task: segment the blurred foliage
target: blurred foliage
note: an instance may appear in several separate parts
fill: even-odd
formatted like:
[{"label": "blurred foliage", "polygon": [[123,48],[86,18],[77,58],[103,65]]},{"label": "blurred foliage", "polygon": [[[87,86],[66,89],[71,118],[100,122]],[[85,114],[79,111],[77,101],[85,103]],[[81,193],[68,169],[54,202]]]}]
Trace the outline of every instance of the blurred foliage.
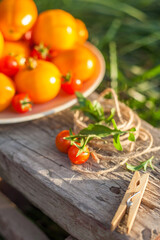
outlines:
[{"label": "blurred foliage", "polygon": [[58,8],[68,11],[76,17],[81,19],[86,23],[90,36],[89,40],[101,50],[106,60],[106,75],[104,80],[97,91],[101,91],[108,86],[112,86],[118,91],[121,100],[125,101],[128,105],[138,112],[141,117],[155,126],[160,126],[160,72],[160,60],[159,56],[160,36],[160,1],[156,0],[102,0],[35,0],[36,3],[40,12],[47,9]]}]

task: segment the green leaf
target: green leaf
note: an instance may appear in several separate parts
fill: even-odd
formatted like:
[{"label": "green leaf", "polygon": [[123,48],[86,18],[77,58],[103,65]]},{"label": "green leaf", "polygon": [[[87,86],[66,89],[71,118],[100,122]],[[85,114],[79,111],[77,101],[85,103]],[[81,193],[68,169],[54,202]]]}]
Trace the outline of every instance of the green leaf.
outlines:
[{"label": "green leaf", "polygon": [[134,127],[129,130],[131,132],[135,132],[136,130],[136,128]]},{"label": "green leaf", "polygon": [[99,102],[95,100],[93,103],[93,108],[95,113],[96,111],[98,116],[99,115],[100,118],[104,118],[104,112],[103,108]]},{"label": "green leaf", "polygon": [[108,93],[103,97],[106,99],[112,99],[112,93],[110,92]]},{"label": "green leaf", "polygon": [[123,150],[122,146],[120,142],[120,134],[116,134],[115,136],[114,134],[113,140],[113,144],[115,148],[119,151],[122,151]]},{"label": "green leaf", "polygon": [[113,118],[115,114],[115,108],[112,108],[111,111],[110,116],[106,119],[105,120],[106,123],[109,123]]},{"label": "green leaf", "polygon": [[89,100],[84,97],[80,92],[76,92],[76,95],[78,100],[79,106],[75,106],[71,109],[75,110],[79,110],[81,111],[92,120],[96,121],[94,122],[99,122],[104,120],[105,118],[104,112],[103,108],[99,102],[95,100],[93,103]]},{"label": "green leaf", "polygon": [[151,166],[149,167],[153,170],[154,169],[152,163],[152,161],[154,157],[152,156],[151,158],[145,161],[141,162],[140,163],[139,165],[135,166],[128,163],[126,163],[126,168],[131,171],[138,171],[142,169],[144,169],[144,171],[146,171],[148,166]]},{"label": "green leaf", "polygon": [[82,129],[79,133],[82,135],[90,135],[102,138],[103,137],[107,137],[111,135],[121,134],[125,133],[117,129],[112,129],[106,126],[99,124],[89,124],[87,128]]},{"label": "green leaf", "polygon": [[129,140],[133,142],[135,141],[135,137],[133,133],[129,133],[128,141]]},{"label": "green leaf", "polygon": [[112,119],[112,123],[115,130],[119,129],[118,128],[114,119]]}]

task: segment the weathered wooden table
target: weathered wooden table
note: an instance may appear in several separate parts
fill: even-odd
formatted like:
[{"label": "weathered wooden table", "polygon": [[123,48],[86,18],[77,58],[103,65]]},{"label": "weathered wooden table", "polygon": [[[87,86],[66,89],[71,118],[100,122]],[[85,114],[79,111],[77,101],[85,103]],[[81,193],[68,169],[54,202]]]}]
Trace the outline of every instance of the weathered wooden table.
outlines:
[{"label": "weathered wooden table", "polygon": [[[155,158],[154,165],[156,166],[154,171],[150,174],[150,180],[146,190],[132,230],[130,236],[122,235],[115,231],[111,234],[110,227],[110,223],[114,215],[132,176],[132,174],[122,169],[116,172],[98,178],[97,176],[85,176],[72,171],[69,160],[65,154],[61,154],[56,148],[54,143],[56,134],[62,130],[71,128],[73,118],[70,110],[69,110],[41,119],[20,124],[0,126],[0,176],[9,183],[25,195],[29,200],[74,237],[80,240],[110,240],[141,239],[146,240],[158,238],[160,231],[160,175],[157,168],[160,167],[160,154],[154,152]],[[151,131],[154,136],[157,145],[160,144],[160,130],[153,128],[149,124],[145,124]]]}]

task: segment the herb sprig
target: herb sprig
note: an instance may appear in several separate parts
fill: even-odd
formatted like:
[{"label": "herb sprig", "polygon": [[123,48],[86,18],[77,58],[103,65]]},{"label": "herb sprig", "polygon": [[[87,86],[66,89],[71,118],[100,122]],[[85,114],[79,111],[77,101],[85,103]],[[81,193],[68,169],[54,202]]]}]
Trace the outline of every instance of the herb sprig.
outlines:
[{"label": "herb sprig", "polygon": [[153,170],[154,169],[152,163],[152,161],[154,157],[153,155],[152,157],[145,161],[141,162],[140,163],[139,165],[135,166],[128,163],[126,163],[126,168],[131,171],[138,171],[144,169],[142,170],[146,171],[148,166]]},{"label": "herb sprig", "polygon": [[[79,134],[75,135],[71,134],[69,135],[71,136],[64,138],[71,141],[71,145],[76,145],[79,149],[77,156],[83,151],[85,145],[90,141],[93,139],[101,139],[111,136],[113,136],[113,142],[114,146],[117,150],[122,151],[123,149],[120,142],[120,135],[122,135],[129,132],[129,138],[131,138],[130,136],[134,134],[133,133],[135,130],[135,128],[133,128],[128,131],[122,131],[118,129],[116,124],[114,120],[112,118],[112,121],[114,129],[112,129],[107,126],[102,125],[98,123],[93,124],[89,124],[88,127],[85,128],[80,131]],[[77,145],[77,143],[80,143],[80,145]],[[107,141],[104,139],[105,143]]]},{"label": "herb sprig", "polygon": [[93,139],[99,139],[103,140],[107,142],[105,138],[111,136],[113,137],[113,144],[115,148],[119,151],[123,150],[122,146],[120,142],[120,136],[124,134],[129,133],[129,135],[128,139],[131,141],[135,141],[135,137],[133,133],[137,129],[133,128],[127,131],[122,131],[118,128],[114,119],[113,118],[115,114],[115,109],[111,109],[111,112],[109,117],[107,118],[105,117],[104,110],[100,103],[97,101],[92,102],[84,97],[80,92],[76,92],[76,94],[78,101],[79,105],[73,107],[72,109],[80,110],[81,111],[93,121],[93,123],[88,125],[89,126],[83,129],[76,135],[70,134],[70,136],[65,138],[66,139],[71,141],[71,145],[76,145],[79,149],[77,156],[83,151],[86,144]]},{"label": "herb sprig", "polygon": [[84,97],[80,92],[76,92],[76,94],[79,105],[74,106],[72,109],[75,110],[79,110],[81,111],[93,121],[97,123],[97,122],[101,122],[110,123],[113,118],[115,114],[115,108],[111,109],[111,113],[109,117],[107,118],[106,119],[105,114],[103,108],[100,103],[96,100],[93,101],[93,103],[89,100]]}]

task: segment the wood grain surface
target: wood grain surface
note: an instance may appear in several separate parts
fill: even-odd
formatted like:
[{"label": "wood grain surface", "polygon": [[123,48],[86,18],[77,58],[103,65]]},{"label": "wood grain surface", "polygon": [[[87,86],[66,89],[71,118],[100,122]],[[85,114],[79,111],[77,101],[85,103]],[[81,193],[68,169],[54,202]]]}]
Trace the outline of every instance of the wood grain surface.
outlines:
[{"label": "wood grain surface", "polygon": [[71,236],[70,236],[65,239],[66,240],[77,240]]},{"label": "wood grain surface", "polygon": [[[146,190],[134,224],[130,235],[122,235],[116,231],[110,232],[110,223],[121,201],[133,174],[120,167],[117,171],[104,176],[98,177],[93,175],[89,176],[83,175],[72,171],[67,155],[59,153],[54,144],[56,134],[64,129],[68,129],[73,126],[73,113],[69,110],[64,111],[42,119],[15,125],[8,125],[0,126],[0,176],[20,191],[36,206],[40,209],[70,234],[78,240],[114,240],[139,239],[144,240],[155,239],[160,232],[160,174],[159,170],[160,164],[160,153],[153,153],[155,170],[151,172],[148,185]],[[154,128],[146,123],[142,124],[151,131],[154,137],[154,141],[156,145],[160,145],[160,130]]]},{"label": "wood grain surface", "polygon": [[27,218],[23,215],[13,202],[10,201],[4,194],[0,192],[0,233],[4,236],[6,240],[49,240],[47,236],[33,223]]}]

